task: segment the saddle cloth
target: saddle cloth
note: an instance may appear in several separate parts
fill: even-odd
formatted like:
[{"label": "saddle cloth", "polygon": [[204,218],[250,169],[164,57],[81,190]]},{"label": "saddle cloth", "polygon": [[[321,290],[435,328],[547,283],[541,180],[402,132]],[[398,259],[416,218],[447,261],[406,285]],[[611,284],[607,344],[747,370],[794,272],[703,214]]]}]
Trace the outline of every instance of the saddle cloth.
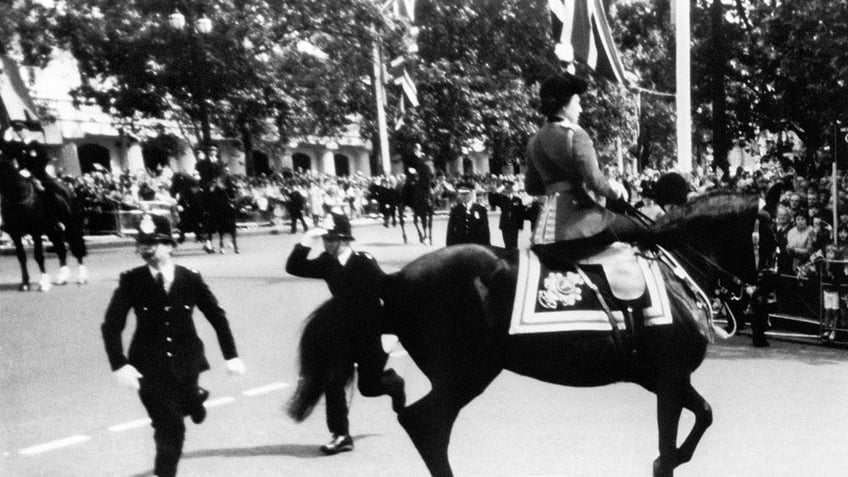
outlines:
[{"label": "saddle cloth", "polygon": [[665,282],[657,261],[636,254],[630,245],[617,242],[597,254],[580,260],[563,270],[545,263],[530,249],[522,250],[519,254],[519,269],[509,334],[518,334],[573,331],[611,331],[610,319],[592,287],[596,286],[613,315],[619,329],[625,329],[624,314],[618,310],[620,302],[641,309],[645,326],[670,325],[672,319]]}]

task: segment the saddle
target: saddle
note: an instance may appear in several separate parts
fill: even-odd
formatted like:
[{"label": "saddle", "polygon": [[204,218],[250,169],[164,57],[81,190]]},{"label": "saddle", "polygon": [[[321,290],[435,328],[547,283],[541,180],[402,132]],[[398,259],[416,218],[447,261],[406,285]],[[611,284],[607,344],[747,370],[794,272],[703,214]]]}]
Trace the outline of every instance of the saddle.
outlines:
[{"label": "saddle", "polygon": [[631,330],[638,326],[657,326],[671,324],[672,320],[664,275],[653,252],[642,252],[627,243],[615,242],[608,245],[598,246],[588,251],[570,249],[568,254],[561,244],[521,251],[519,258],[515,300],[510,326],[510,334],[573,331],[608,331]]}]

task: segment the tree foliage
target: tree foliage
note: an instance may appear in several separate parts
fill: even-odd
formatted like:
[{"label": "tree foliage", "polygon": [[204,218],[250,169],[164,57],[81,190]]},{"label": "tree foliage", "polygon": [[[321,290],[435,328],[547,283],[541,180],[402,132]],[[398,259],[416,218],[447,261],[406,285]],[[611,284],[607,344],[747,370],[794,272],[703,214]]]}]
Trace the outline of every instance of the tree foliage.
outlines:
[{"label": "tree foliage", "polygon": [[[117,2],[109,0],[67,0],[64,14],[59,16],[55,30],[61,44],[69,48],[77,59],[85,85],[73,92],[81,99],[95,102],[108,112],[125,118],[185,115],[196,124],[207,122],[230,134],[239,134],[246,140],[266,132],[270,123],[276,126],[279,138],[312,134],[333,135],[350,123],[351,114],[362,110],[368,93],[360,78],[370,73],[370,46],[382,18],[373,2],[364,0],[344,1],[291,0],[187,1],[160,0]],[[181,31],[169,25],[169,15],[177,10],[185,16],[186,26]],[[212,20],[212,31],[205,34],[192,26],[202,15]],[[320,49],[304,50],[306,44]]]}]

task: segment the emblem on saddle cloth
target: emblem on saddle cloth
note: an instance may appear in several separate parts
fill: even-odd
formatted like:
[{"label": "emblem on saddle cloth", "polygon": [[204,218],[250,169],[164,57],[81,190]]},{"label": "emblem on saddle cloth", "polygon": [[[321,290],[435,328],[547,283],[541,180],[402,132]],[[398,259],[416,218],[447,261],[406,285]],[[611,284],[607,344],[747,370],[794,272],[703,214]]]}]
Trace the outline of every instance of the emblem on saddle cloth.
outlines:
[{"label": "emblem on saddle cloth", "polygon": [[519,257],[519,270],[509,334],[518,334],[569,331],[611,331],[610,319],[599,297],[596,288],[608,306],[619,329],[626,329],[624,314],[617,309],[619,302],[623,301],[642,310],[645,326],[671,325],[672,319],[664,279],[656,261],[636,255],[629,244],[615,243],[599,254],[581,259],[569,269],[559,270],[541,261],[538,256],[529,249],[522,251]]}]

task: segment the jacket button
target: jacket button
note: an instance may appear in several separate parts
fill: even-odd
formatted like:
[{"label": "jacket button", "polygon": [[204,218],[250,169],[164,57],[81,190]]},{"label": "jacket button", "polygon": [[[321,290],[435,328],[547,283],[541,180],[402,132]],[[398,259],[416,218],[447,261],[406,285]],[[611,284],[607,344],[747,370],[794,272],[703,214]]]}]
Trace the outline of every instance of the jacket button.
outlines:
[{"label": "jacket button", "polygon": [[165,323],[166,326],[169,326],[170,324],[169,320],[168,322],[167,320]]},{"label": "jacket button", "polygon": [[168,342],[172,342],[172,338],[170,337],[166,337],[166,341]]},{"label": "jacket button", "polygon": [[173,356],[171,352],[167,352],[166,354],[168,357],[172,357]]}]

